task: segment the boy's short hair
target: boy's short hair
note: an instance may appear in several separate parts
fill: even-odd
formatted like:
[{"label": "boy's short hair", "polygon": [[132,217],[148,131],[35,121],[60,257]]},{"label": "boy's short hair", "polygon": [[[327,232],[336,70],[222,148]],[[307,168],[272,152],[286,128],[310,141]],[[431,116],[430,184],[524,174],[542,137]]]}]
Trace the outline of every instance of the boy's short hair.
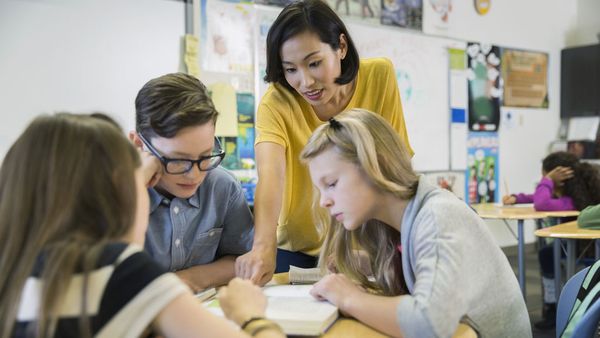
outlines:
[{"label": "boy's short hair", "polygon": [[215,124],[218,114],[205,85],[193,76],[182,73],[170,73],[148,81],[139,92],[135,100],[136,114],[136,130],[148,137],[158,136],[168,138],[172,138],[181,130],[187,127],[203,125],[209,122]]}]

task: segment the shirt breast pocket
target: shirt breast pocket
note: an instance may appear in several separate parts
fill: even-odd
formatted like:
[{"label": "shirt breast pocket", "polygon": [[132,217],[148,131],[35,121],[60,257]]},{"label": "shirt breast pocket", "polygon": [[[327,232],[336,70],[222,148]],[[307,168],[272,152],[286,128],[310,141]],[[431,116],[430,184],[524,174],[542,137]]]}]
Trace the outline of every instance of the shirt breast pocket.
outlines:
[{"label": "shirt breast pocket", "polygon": [[214,228],[206,232],[197,235],[191,246],[191,250],[186,266],[191,267],[197,265],[205,264],[213,262],[219,245],[223,229],[221,228]]}]

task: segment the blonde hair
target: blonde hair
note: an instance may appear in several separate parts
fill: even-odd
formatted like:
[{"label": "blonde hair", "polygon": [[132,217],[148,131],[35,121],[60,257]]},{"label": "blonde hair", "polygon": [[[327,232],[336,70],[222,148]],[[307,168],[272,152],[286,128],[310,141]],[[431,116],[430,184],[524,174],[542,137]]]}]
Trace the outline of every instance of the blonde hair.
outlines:
[{"label": "blonde hair", "polygon": [[[363,109],[352,109],[337,116],[329,122],[316,129],[300,155],[301,161],[306,163],[328,149],[333,149],[344,160],[354,164],[364,173],[367,180],[379,191],[390,193],[400,199],[407,200],[415,195],[418,182],[418,177],[412,168],[409,150],[394,129],[380,116]],[[337,270],[356,280],[368,288],[385,295],[398,295],[406,292],[401,260],[397,247],[400,242],[400,233],[387,225],[375,220],[370,220],[354,231],[350,232],[332,218],[318,206],[319,194],[315,189],[313,204],[317,225],[324,239],[320,257],[321,265],[329,256],[334,255]],[[369,281],[360,270],[358,257],[354,253],[355,246],[367,252],[371,268],[375,275],[375,282]]]},{"label": "blonde hair", "polygon": [[141,164],[136,150],[119,130],[109,121],[90,116],[61,113],[53,116],[42,116],[35,119],[11,147],[6,156],[0,170],[0,272],[0,317],[4,323],[0,333],[3,338],[11,335],[25,282],[32,272],[35,262],[41,259],[45,262],[41,274],[43,284],[39,309],[35,329],[35,337],[53,337],[58,318],[56,311],[64,297],[68,283],[79,266],[83,267],[84,285],[82,292],[80,336],[90,336],[89,321],[85,312],[86,306],[87,276],[96,265],[99,254],[107,242],[124,238],[130,231],[134,221],[137,197],[136,193],[134,171]]}]

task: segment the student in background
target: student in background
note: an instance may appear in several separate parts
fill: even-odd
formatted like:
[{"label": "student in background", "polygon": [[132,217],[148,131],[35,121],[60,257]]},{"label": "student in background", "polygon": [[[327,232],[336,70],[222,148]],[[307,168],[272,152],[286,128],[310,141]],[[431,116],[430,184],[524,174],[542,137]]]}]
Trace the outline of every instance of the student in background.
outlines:
[{"label": "student in background", "polygon": [[[148,216],[148,198],[146,184],[155,172],[142,165],[137,151],[113,123],[100,118],[62,113],[52,116],[42,116],[35,119],[11,147],[3,161],[0,174],[0,314],[2,321],[0,337],[147,337],[150,333],[170,337],[249,337],[225,320],[215,316],[201,306],[180,279],[157,264],[142,249]],[[227,315],[246,319],[264,315],[266,300],[257,288],[249,283],[232,283],[229,294],[220,299]],[[284,337],[276,325],[263,320],[264,329],[257,337]],[[244,294],[247,300],[240,304],[234,297]],[[228,310],[236,305],[235,312]]]},{"label": "student in background", "polygon": [[[322,262],[333,259],[338,274],[329,274],[316,284],[311,291],[315,297],[333,302],[343,312],[391,336],[418,337],[450,337],[460,322],[468,324],[483,337],[531,337],[531,330],[526,307],[517,282],[505,256],[495,242],[482,219],[452,193],[430,185],[425,177],[416,175],[411,166],[410,151],[394,129],[380,116],[364,110],[352,109],[333,118],[314,132],[301,154],[302,161],[308,164],[311,178],[319,193],[314,202],[321,206],[318,213],[325,236],[324,246],[320,257]],[[371,281],[360,267],[360,258],[351,247],[366,251],[375,279]]]},{"label": "student in background", "polygon": [[206,87],[195,77],[180,72],[156,78],[145,84],[136,97],[136,131],[130,132],[130,138],[139,149],[143,149],[146,156],[154,160],[156,186],[149,188],[150,200],[150,217],[145,248],[159,264],[170,271],[174,271],[196,292],[206,288],[225,284],[236,275],[234,267],[236,257],[250,250],[253,236],[253,219],[240,184],[232,174],[219,166],[225,155],[215,135],[215,125],[218,113],[208,95]]},{"label": "student in background", "polygon": [[583,228],[591,229],[600,230],[600,204],[586,207],[584,210],[583,209],[577,219],[578,227]]},{"label": "student in background", "polygon": [[[588,206],[600,203],[600,172],[587,163],[580,162],[576,156],[567,152],[555,152],[547,156],[542,162],[542,178],[536,188],[534,194],[526,194],[522,193],[503,196],[503,203],[509,205],[519,203],[533,203],[536,210],[546,211],[582,210]],[[542,281],[544,292],[544,304],[541,321],[535,323],[535,327],[542,330],[555,328],[556,316],[556,304],[558,295],[555,289],[554,276],[553,255],[552,246],[547,246],[539,250],[538,254],[542,273]]]},{"label": "student in background", "polygon": [[290,264],[301,267],[315,267],[321,244],[311,213],[310,203],[312,192],[308,170],[298,161],[298,156],[311,133],[325,121],[343,111],[355,107],[365,108],[383,116],[400,136],[411,153],[406,130],[395,71],[391,62],[384,58],[359,59],[358,52],[343,22],[325,2],[320,0],[306,0],[292,3],[283,9],[271,27],[267,37],[267,64],[265,81],[272,83],[260,102],[257,113],[257,137],[255,143],[256,158],[259,178],[255,196],[255,218],[256,230],[252,252],[237,258],[236,271],[239,276],[252,279],[256,283],[264,284],[270,279],[277,261],[276,272],[288,272]]}]

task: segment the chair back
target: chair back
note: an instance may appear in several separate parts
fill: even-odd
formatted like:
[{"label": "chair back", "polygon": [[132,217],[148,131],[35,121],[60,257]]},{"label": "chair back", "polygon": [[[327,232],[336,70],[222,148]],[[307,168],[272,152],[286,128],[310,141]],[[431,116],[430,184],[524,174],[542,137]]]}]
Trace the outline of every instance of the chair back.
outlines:
[{"label": "chair back", "polygon": [[581,285],[586,274],[589,269],[589,267],[578,272],[567,281],[561,292],[557,306],[556,329],[556,337],[559,338],[564,330],[568,320],[571,311],[575,303],[575,301]]}]

